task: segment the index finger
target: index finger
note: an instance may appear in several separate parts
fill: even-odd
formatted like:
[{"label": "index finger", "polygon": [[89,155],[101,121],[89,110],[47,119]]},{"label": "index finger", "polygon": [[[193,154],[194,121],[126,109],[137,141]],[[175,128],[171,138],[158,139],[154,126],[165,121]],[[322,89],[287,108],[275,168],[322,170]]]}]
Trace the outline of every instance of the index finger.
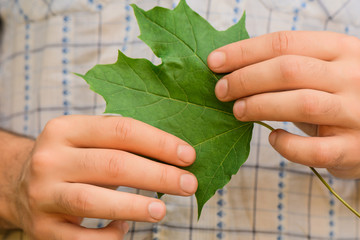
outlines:
[{"label": "index finger", "polygon": [[316,31],[312,32],[308,31],[282,31],[263,35],[258,37],[256,37],[229,44],[214,51],[208,56],[208,64],[211,69],[216,72],[223,73],[230,72],[245,66],[264,61],[282,55],[299,55],[311,57],[327,61],[335,59],[340,53],[342,49],[339,39],[349,36],[332,32],[320,32]]},{"label": "index finger", "polygon": [[61,136],[59,141],[64,141],[66,145],[79,148],[91,148],[114,149],[122,150],[149,157],[180,166],[187,166],[194,162],[196,153],[194,149],[186,142],[175,136],[140,121],[131,118],[110,116],[89,116],[71,115],[51,120],[46,126],[42,134],[47,134],[50,136]]}]

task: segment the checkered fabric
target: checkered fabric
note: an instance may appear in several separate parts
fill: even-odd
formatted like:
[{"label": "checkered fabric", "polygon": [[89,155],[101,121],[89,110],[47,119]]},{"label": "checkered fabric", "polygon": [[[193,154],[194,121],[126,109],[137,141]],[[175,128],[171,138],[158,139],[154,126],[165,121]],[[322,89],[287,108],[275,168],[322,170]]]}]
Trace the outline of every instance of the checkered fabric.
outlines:
[{"label": "checkered fabric", "polygon": [[[179,1],[169,0],[0,0],[0,12],[3,23],[2,28],[0,56],[0,126],[13,131],[36,137],[42,130],[47,121],[58,116],[72,114],[101,114],[106,107],[102,98],[91,91],[86,83],[72,72],[84,73],[97,63],[115,63],[118,48],[129,56],[146,58],[159,63],[148,47],[137,38],[139,31],[133,12],[129,4],[134,3],[146,10],[158,5],[172,9]],[[249,159],[226,187],[218,191],[212,199],[205,205],[201,219],[197,220],[196,202],[194,197],[183,197],[167,196],[163,198],[167,206],[167,216],[158,224],[131,222],[126,239],[180,240],[191,239],[195,240],[246,239],[252,240],[297,239],[360,239],[360,221],[332,196],[307,167],[288,162],[273,150],[267,140],[268,130],[260,126],[255,126]],[[360,1],[355,0],[186,0],[190,6],[219,30],[227,28],[239,20],[244,10],[247,14],[247,28],[251,37],[281,30],[329,30],[356,36],[360,36]],[[320,171],[333,188],[356,209],[360,209],[359,181],[334,179],[325,171]],[[4,231],[0,233],[0,239],[26,239],[27,237],[19,231],[14,232]],[[101,227],[107,224],[106,220],[86,219],[83,224],[89,227]],[[277,122],[270,125],[301,134],[291,123]],[[120,190],[153,196],[154,193],[120,187]]]}]

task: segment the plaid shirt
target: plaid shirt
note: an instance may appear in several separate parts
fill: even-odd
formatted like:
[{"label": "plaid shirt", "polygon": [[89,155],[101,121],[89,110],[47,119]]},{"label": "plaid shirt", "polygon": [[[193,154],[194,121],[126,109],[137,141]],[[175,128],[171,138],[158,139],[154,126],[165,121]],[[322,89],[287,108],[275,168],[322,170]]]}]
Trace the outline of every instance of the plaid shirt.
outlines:
[{"label": "plaid shirt", "polygon": [[[0,11],[4,24],[0,52],[0,127],[36,137],[42,130],[48,120],[65,114],[101,114],[105,108],[104,100],[90,90],[86,82],[71,72],[84,73],[97,63],[112,63],[116,61],[118,48],[129,56],[147,58],[159,63],[148,47],[137,38],[139,31],[134,15],[129,4],[134,3],[146,10],[158,5],[172,9],[178,1],[166,0],[0,0]],[[255,126],[249,159],[226,187],[218,191],[212,199],[205,205],[201,219],[197,220],[196,202],[194,197],[179,197],[166,195],[163,199],[167,206],[167,217],[157,224],[131,222],[126,239],[182,240],[187,239],[201,240],[236,239],[360,239],[360,221],[333,197],[307,167],[288,162],[273,150],[267,140],[268,130],[259,126]],[[360,36],[360,1],[355,0],[187,0],[189,5],[219,30],[225,29],[240,19],[244,9],[247,14],[247,28],[251,37],[281,30],[329,30],[356,36]],[[359,182],[342,180],[333,178],[325,171],[320,171],[334,189],[355,208],[359,210]],[[21,231],[10,232],[5,230],[0,237],[2,239],[27,239]],[[106,220],[85,219],[84,224],[89,227],[101,227],[107,224]],[[279,122],[271,125],[301,134],[291,123]],[[132,189],[120,188],[119,190],[153,196],[154,193]]]}]

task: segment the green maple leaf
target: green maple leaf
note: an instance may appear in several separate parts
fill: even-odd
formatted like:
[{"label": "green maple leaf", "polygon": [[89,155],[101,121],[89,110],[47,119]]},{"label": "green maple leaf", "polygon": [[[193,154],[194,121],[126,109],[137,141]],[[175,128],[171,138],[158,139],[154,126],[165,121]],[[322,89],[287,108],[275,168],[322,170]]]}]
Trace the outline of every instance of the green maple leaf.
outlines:
[{"label": "green maple leaf", "polygon": [[196,175],[199,184],[196,194],[199,216],[204,205],[215,193],[219,189],[226,185],[248,157],[253,126],[252,122],[240,122],[235,119],[232,112],[233,103],[224,103],[217,100],[214,93],[214,88],[221,75],[214,74],[207,66],[207,56],[213,50],[229,43],[250,38],[245,28],[245,14],[239,22],[225,31],[217,31],[204,19],[195,12],[186,4],[185,0],[181,0],[178,6],[173,10],[157,7],[147,12],[132,4],[141,32],[139,38],[145,42],[162,61],[161,65],[156,66],[146,59],[131,59],[119,51],[117,62],[113,64],[96,66],[82,76],[88,83],[91,89],[103,96],[107,104],[105,113],[115,113],[135,118],[173,134],[185,140],[195,148],[197,155],[195,163],[189,167],[185,168]]}]

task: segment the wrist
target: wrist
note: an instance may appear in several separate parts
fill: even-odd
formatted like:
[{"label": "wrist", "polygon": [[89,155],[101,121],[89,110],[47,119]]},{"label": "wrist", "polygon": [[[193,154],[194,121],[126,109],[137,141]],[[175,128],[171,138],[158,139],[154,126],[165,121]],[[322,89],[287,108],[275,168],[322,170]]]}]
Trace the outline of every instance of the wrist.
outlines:
[{"label": "wrist", "polygon": [[25,163],[29,157],[34,146],[34,140],[6,132],[0,131],[0,228],[7,229],[16,228],[20,228],[20,217],[17,213],[17,206],[19,201],[22,201],[19,198],[19,181],[21,177],[22,170]]}]

